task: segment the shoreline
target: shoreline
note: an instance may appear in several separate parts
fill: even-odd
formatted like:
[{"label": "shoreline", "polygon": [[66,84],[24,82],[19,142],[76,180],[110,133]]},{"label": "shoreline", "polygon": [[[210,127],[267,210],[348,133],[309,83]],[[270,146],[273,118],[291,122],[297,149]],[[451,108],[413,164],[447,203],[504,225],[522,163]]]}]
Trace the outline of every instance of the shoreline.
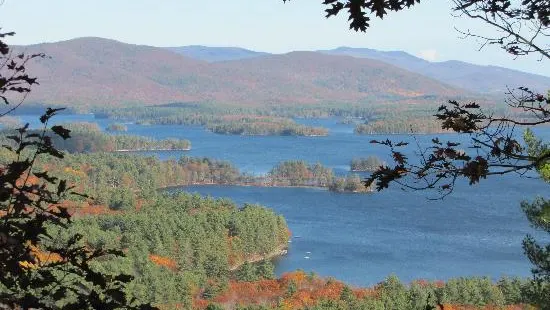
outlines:
[{"label": "shoreline", "polygon": [[162,149],[122,149],[112,151],[114,152],[144,152],[163,151],[189,151],[192,149],[190,148],[172,149],[164,148]]},{"label": "shoreline", "polygon": [[268,253],[261,255],[263,254],[254,254],[250,257],[243,260],[243,261],[230,266],[229,271],[235,271],[240,268],[240,267],[246,263],[255,263],[263,261],[272,259],[277,257],[284,256],[288,254],[288,244],[284,244],[279,246],[272,251]]},{"label": "shoreline", "polygon": [[[198,186],[229,186],[248,187],[252,187],[275,188],[296,188],[315,189],[329,191],[328,187],[316,186],[309,186],[303,185],[299,186],[281,185],[270,185],[254,184],[236,183],[230,184],[208,183],[193,183],[195,184],[175,185],[171,185],[158,188],[160,190],[175,188],[183,187]],[[348,192],[351,193],[353,192]]]},{"label": "shoreline", "polygon": [[331,191],[328,187],[314,186],[309,186],[303,185],[299,186],[281,185],[273,185],[251,184],[230,184],[208,183],[197,183],[193,184],[179,185],[174,185],[164,186],[157,189],[160,190],[164,190],[175,189],[183,187],[198,186],[222,186],[229,187],[227,186],[250,187],[273,188],[292,188],[315,189],[325,191],[338,194],[370,194],[375,192],[374,190],[358,191]]}]

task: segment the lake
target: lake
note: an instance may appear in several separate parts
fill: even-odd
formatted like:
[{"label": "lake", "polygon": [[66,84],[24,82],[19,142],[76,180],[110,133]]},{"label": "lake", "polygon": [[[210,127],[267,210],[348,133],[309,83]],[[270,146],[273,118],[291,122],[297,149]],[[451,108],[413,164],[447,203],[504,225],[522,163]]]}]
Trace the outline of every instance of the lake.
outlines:
[{"label": "lake", "polygon": [[[393,272],[405,281],[423,278],[444,280],[454,276],[485,275],[495,278],[505,275],[529,276],[530,264],[523,254],[521,243],[526,233],[533,233],[519,207],[520,201],[545,194],[548,188],[541,180],[506,176],[486,179],[479,186],[471,187],[459,183],[454,193],[443,200],[428,200],[429,194],[422,192],[406,192],[395,186],[384,192],[371,194],[338,194],[319,189],[301,188],[269,188],[222,186],[204,186],[188,187],[183,190],[218,197],[228,197],[239,203],[257,203],[267,206],[285,217],[293,234],[288,255],[275,261],[277,274],[297,269],[312,271],[324,276],[331,276],[354,285],[373,285]],[[351,158],[375,155],[387,161],[389,152],[384,148],[368,142],[373,139],[382,139],[386,136],[358,136],[353,134],[353,125],[337,124],[337,118],[307,120],[297,119],[301,123],[326,127],[331,131],[327,137],[251,136],[235,136],[217,135],[196,126],[128,125],[128,134],[143,135],[157,139],[174,137],[189,139],[192,143],[192,151],[139,152],[144,155],[154,155],[163,159],[179,157],[183,155],[211,157],[230,161],[243,171],[255,174],[264,174],[281,161],[295,159],[317,162],[334,169],[339,174],[347,174]],[[111,122],[103,119],[98,120],[92,115],[60,115],[55,122],[84,121],[97,122],[103,129]],[[423,135],[417,137],[419,145],[427,145],[433,136]],[[413,142],[412,137],[405,135],[393,135],[392,139]],[[550,133],[549,128],[538,128],[537,133],[548,139]],[[36,116],[24,115],[22,119],[36,125]],[[441,135],[442,139],[466,139],[449,134]]]}]

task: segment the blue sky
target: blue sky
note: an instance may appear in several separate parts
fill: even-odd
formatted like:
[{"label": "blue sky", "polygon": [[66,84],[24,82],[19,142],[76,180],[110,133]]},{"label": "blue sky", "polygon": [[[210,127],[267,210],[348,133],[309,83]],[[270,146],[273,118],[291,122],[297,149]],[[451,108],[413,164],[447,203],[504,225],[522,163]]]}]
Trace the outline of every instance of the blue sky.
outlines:
[{"label": "blue sky", "polygon": [[28,44],[57,41],[86,36],[94,36],[115,39],[123,42],[159,46],[176,46],[197,44],[215,46],[238,46],[255,50],[280,53],[296,50],[310,50],[334,48],[340,46],[365,47],[383,50],[403,50],[414,55],[437,61],[455,59],[480,64],[497,65],[550,76],[550,63],[526,58],[514,59],[495,46],[478,51],[479,43],[472,39],[462,40],[454,27],[482,32],[486,30],[486,26],[452,16],[450,0],[426,0],[415,8],[402,12],[392,14],[383,20],[376,19],[367,33],[358,33],[348,30],[345,17],[325,19],[321,0],[294,0],[283,5],[282,0],[202,0],[198,1],[184,0],[48,0],[5,0],[0,7],[0,26],[6,31],[16,31],[18,35],[8,42],[14,44]]}]

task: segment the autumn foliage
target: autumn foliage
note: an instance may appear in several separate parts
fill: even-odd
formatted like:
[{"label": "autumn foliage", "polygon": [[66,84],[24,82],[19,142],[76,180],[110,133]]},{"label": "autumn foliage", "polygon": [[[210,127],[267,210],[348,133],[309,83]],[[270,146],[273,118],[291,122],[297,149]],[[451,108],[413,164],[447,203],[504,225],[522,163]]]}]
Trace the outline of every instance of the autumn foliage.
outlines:
[{"label": "autumn foliage", "polygon": [[149,259],[155,264],[159,266],[165,267],[171,270],[176,271],[177,269],[177,263],[172,259],[158,255],[150,254]]},{"label": "autumn foliage", "polygon": [[[195,299],[194,306],[198,309],[204,309],[212,302],[222,305],[228,308],[233,308],[237,306],[260,305],[272,307],[282,306],[283,309],[300,309],[305,307],[314,305],[320,300],[339,300],[345,285],[343,282],[330,279],[324,279],[311,274],[307,274],[302,270],[283,274],[279,279],[269,280],[262,280],[251,282],[246,282],[230,281],[227,290],[210,301],[200,298]],[[352,291],[356,298],[363,298],[366,296],[371,296],[375,294],[374,290],[370,289],[353,289]],[[296,291],[291,293],[290,287],[295,285]]]},{"label": "autumn foliage", "polygon": [[[280,278],[272,280],[263,280],[248,282],[230,281],[227,289],[212,299],[202,298],[200,294],[196,294],[193,303],[193,309],[205,309],[212,304],[218,305],[225,309],[236,309],[240,307],[259,306],[276,309],[310,309],[324,302],[333,302],[338,303],[347,302],[350,298],[358,301],[365,300],[373,300],[378,301],[378,305],[386,309],[390,309],[392,305],[385,304],[384,299],[394,299],[399,297],[388,294],[388,282],[383,282],[370,288],[355,288],[347,286],[342,282],[329,278],[324,278],[302,271],[297,271],[283,274]],[[443,310],[513,310],[536,309],[526,305],[521,304],[509,305],[494,305],[489,303],[485,305],[464,305],[447,303],[436,305],[434,309]],[[416,280],[409,285],[413,286],[443,289],[447,283],[440,281]],[[349,309],[345,307],[341,309]]]}]

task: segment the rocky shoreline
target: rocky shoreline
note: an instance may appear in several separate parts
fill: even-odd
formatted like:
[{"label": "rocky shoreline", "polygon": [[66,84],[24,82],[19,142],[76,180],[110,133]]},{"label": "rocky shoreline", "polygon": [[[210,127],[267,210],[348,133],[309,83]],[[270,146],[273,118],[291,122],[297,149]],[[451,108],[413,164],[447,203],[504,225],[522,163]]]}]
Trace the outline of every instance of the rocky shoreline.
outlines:
[{"label": "rocky shoreline", "polygon": [[248,263],[255,263],[286,255],[288,252],[288,246],[289,245],[285,244],[278,247],[274,250],[268,253],[262,255],[258,254],[255,254],[247,258],[243,261],[236,264],[235,264],[229,268],[230,271],[234,271],[240,268],[243,264]]}]

